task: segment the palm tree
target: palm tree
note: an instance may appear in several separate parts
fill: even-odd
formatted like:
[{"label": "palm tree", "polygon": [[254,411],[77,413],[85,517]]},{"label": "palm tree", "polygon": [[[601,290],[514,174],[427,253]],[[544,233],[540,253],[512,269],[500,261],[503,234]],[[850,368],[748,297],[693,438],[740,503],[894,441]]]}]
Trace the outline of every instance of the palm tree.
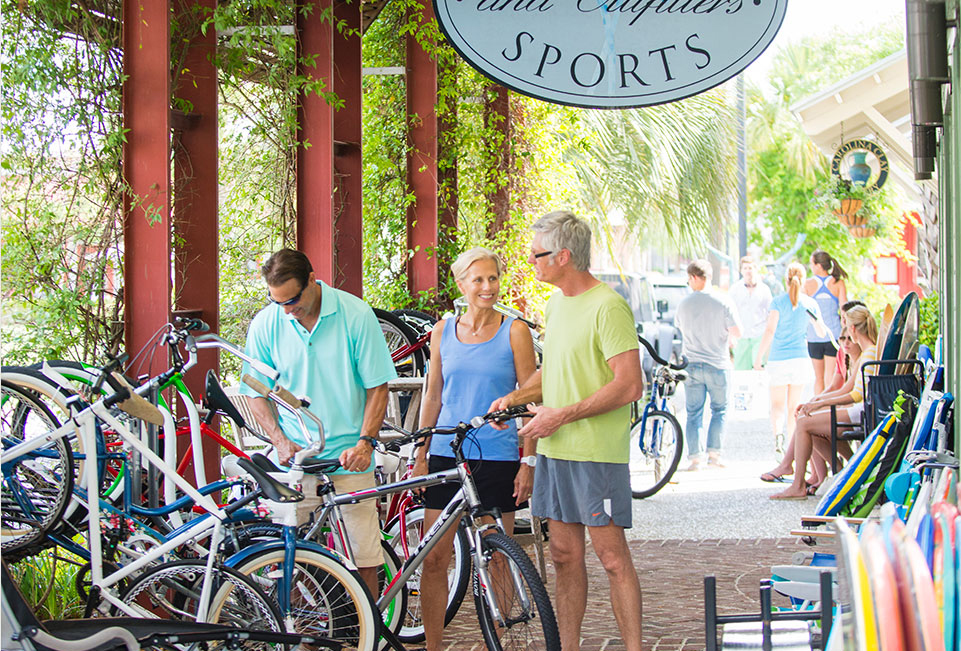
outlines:
[{"label": "palm tree", "polygon": [[586,132],[586,146],[572,152],[571,162],[581,186],[581,199],[588,214],[594,213],[600,221],[614,211],[622,212],[635,235],[647,243],[667,244],[674,248],[690,248],[709,233],[719,233],[726,227],[735,191],[734,166],[734,114],[722,88],[677,102],[651,107],[618,111],[583,110],[582,123]]}]

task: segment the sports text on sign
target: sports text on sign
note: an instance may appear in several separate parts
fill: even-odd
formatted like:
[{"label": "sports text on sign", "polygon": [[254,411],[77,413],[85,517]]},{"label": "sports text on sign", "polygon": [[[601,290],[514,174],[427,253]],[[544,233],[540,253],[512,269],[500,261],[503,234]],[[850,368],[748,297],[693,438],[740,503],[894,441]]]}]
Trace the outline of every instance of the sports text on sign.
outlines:
[{"label": "sports text on sign", "polygon": [[449,41],[468,62],[491,79],[524,94],[557,103],[604,108],[643,106],[672,101],[703,92],[738,74],[768,47],[783,21],[787,0],[434,0],[435,14]]}]

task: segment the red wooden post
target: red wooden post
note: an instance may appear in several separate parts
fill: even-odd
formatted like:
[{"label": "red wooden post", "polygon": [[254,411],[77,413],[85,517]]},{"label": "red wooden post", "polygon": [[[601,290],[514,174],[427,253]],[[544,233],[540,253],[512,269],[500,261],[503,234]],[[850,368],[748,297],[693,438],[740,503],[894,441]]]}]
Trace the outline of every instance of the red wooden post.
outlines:
[{"label": "red wooden post", "polygon": [[[328,283],[335,283],[333,212],[334,167],[333,162],[333,122],[334,110],[323,97],[312,93],[300,95],[298,108],[299,138],[297,154],[297,245],[310,259],[317,277]],[[329,16],[325,18],[321,14],[332,9],[332,0],[304,0],[297,11],[297,26],[299,57],[314,56],[314,65],[298,64],[298,73],[314,79],[323,80],[328,91],[332,88],[333,70],[333,46],[334,30]],[[308,8],[307,12],[301,11],[301,7]]]},{"label": "red wooden post", "polygon": [[[411,150],[408,159],[408,184],[415,197],[415,203],[407,209],[408,246],[416,251],[408,263],[408,288],[412,294],[436,288],[438,283],[437,261],[432,249],[437,245],[438,209],[437,137],[438,131],[435,107],[437,92],[437,66],[416,40],[412,33],[407,38],[407,109]],[[433,11],[429,2],[421,0],[421,22],[433,19]]]},{"label": "red wooden post", "polygon": [[343,20],[347,29],[333,37],[334,74],[332,88],[345,105],[333,115],[334,161],[335,170],[333,206],[334,236],[334,285],[358,296],[362,296],[363,264],[362,180],[361,79],[361,0],[334,0],[334,20]]},{"label": "red wooden post", "polygon": [[[190,42],[175,95],[193,105],[189,116],[175,111],[173,119],[174,137],[180,146],[175,147],[174,168],[174,199],[173,221],[175,236],[174,272],[175,306],[179,314],[203,319],[215,333],[219,330],[218,116],[217,71],[212,60],[216,47],[216,33],[211,25],[205,36],[198,31]],[[207,370],[219,371],[219,358],[217,349],[200,351],[198,365],[183,377],[193,397],[198,400],[203,392]],[[220,446],[212,439],[204,439],[205,469],[208,481],[219,477]],[[193,6],[201,5],[213,11],[217,0],[177,0],[175,7],[178,16],[185,16],[184,24],[189,24]]]},{"label": "red wooden post", "polygon": [[169,196],[169,78],[169,13],[167,2],[143,2],[139,0],[123,0],[123,62],[126,79],[123,86],[123,121],[127,130],[123,159],[124,178],[130,187],[125,199],[124,254],[125,344],[132,356],[151,340],[152,336],[169,318],[171,287]]}]

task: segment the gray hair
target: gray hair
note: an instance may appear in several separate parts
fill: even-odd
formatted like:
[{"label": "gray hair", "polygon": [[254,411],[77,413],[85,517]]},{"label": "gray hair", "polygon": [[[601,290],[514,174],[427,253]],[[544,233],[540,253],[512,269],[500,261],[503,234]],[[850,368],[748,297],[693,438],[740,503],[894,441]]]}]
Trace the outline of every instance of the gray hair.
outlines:
[{"label": "gray hair", "polygon": [[573,265],[579,271],[586,271],[590,268],[591,254],[591,229],[585,221],[576,217],[572,212],[564,210],[547,213],[535,222],[531,227],[534,232],[542,234],[541,245],[547,250],[552,251],[551,259],[562,249],[570,251]]},{"label": "gray hair", "polygon": [[505,265],[500,255],[493,251],[484,247],[475,247],[461,253],[451,265],[451,272],[456,282],[460,281],[466,276],[468,268],[475,262],[481,260],[493,260],[495,263],[498,277],[502,277]]}]

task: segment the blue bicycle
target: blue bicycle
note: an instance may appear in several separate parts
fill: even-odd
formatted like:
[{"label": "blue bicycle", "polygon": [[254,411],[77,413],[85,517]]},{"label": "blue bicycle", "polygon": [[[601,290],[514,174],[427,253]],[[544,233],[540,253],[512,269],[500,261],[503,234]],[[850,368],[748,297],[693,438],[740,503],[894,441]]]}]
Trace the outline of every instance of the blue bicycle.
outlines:
[{"label": "blue bicycle", "polygon": [[680,363],[671,363],[660,357],[654,347],[642,337],[638,337],[641,344],[645,346],[657,365],[653,370],[651,389],[647,403],[636,402],[632,406],[630,469],[632,497],[639,499],[646,498],[655,494],[669,482],[679,464],[683,451],[683,434],[681,426],[671,409],[668,398],[674,394],[678,384],[686,379],[687,375],[681,370],[687,366],[687,361],[683,356]]}]

